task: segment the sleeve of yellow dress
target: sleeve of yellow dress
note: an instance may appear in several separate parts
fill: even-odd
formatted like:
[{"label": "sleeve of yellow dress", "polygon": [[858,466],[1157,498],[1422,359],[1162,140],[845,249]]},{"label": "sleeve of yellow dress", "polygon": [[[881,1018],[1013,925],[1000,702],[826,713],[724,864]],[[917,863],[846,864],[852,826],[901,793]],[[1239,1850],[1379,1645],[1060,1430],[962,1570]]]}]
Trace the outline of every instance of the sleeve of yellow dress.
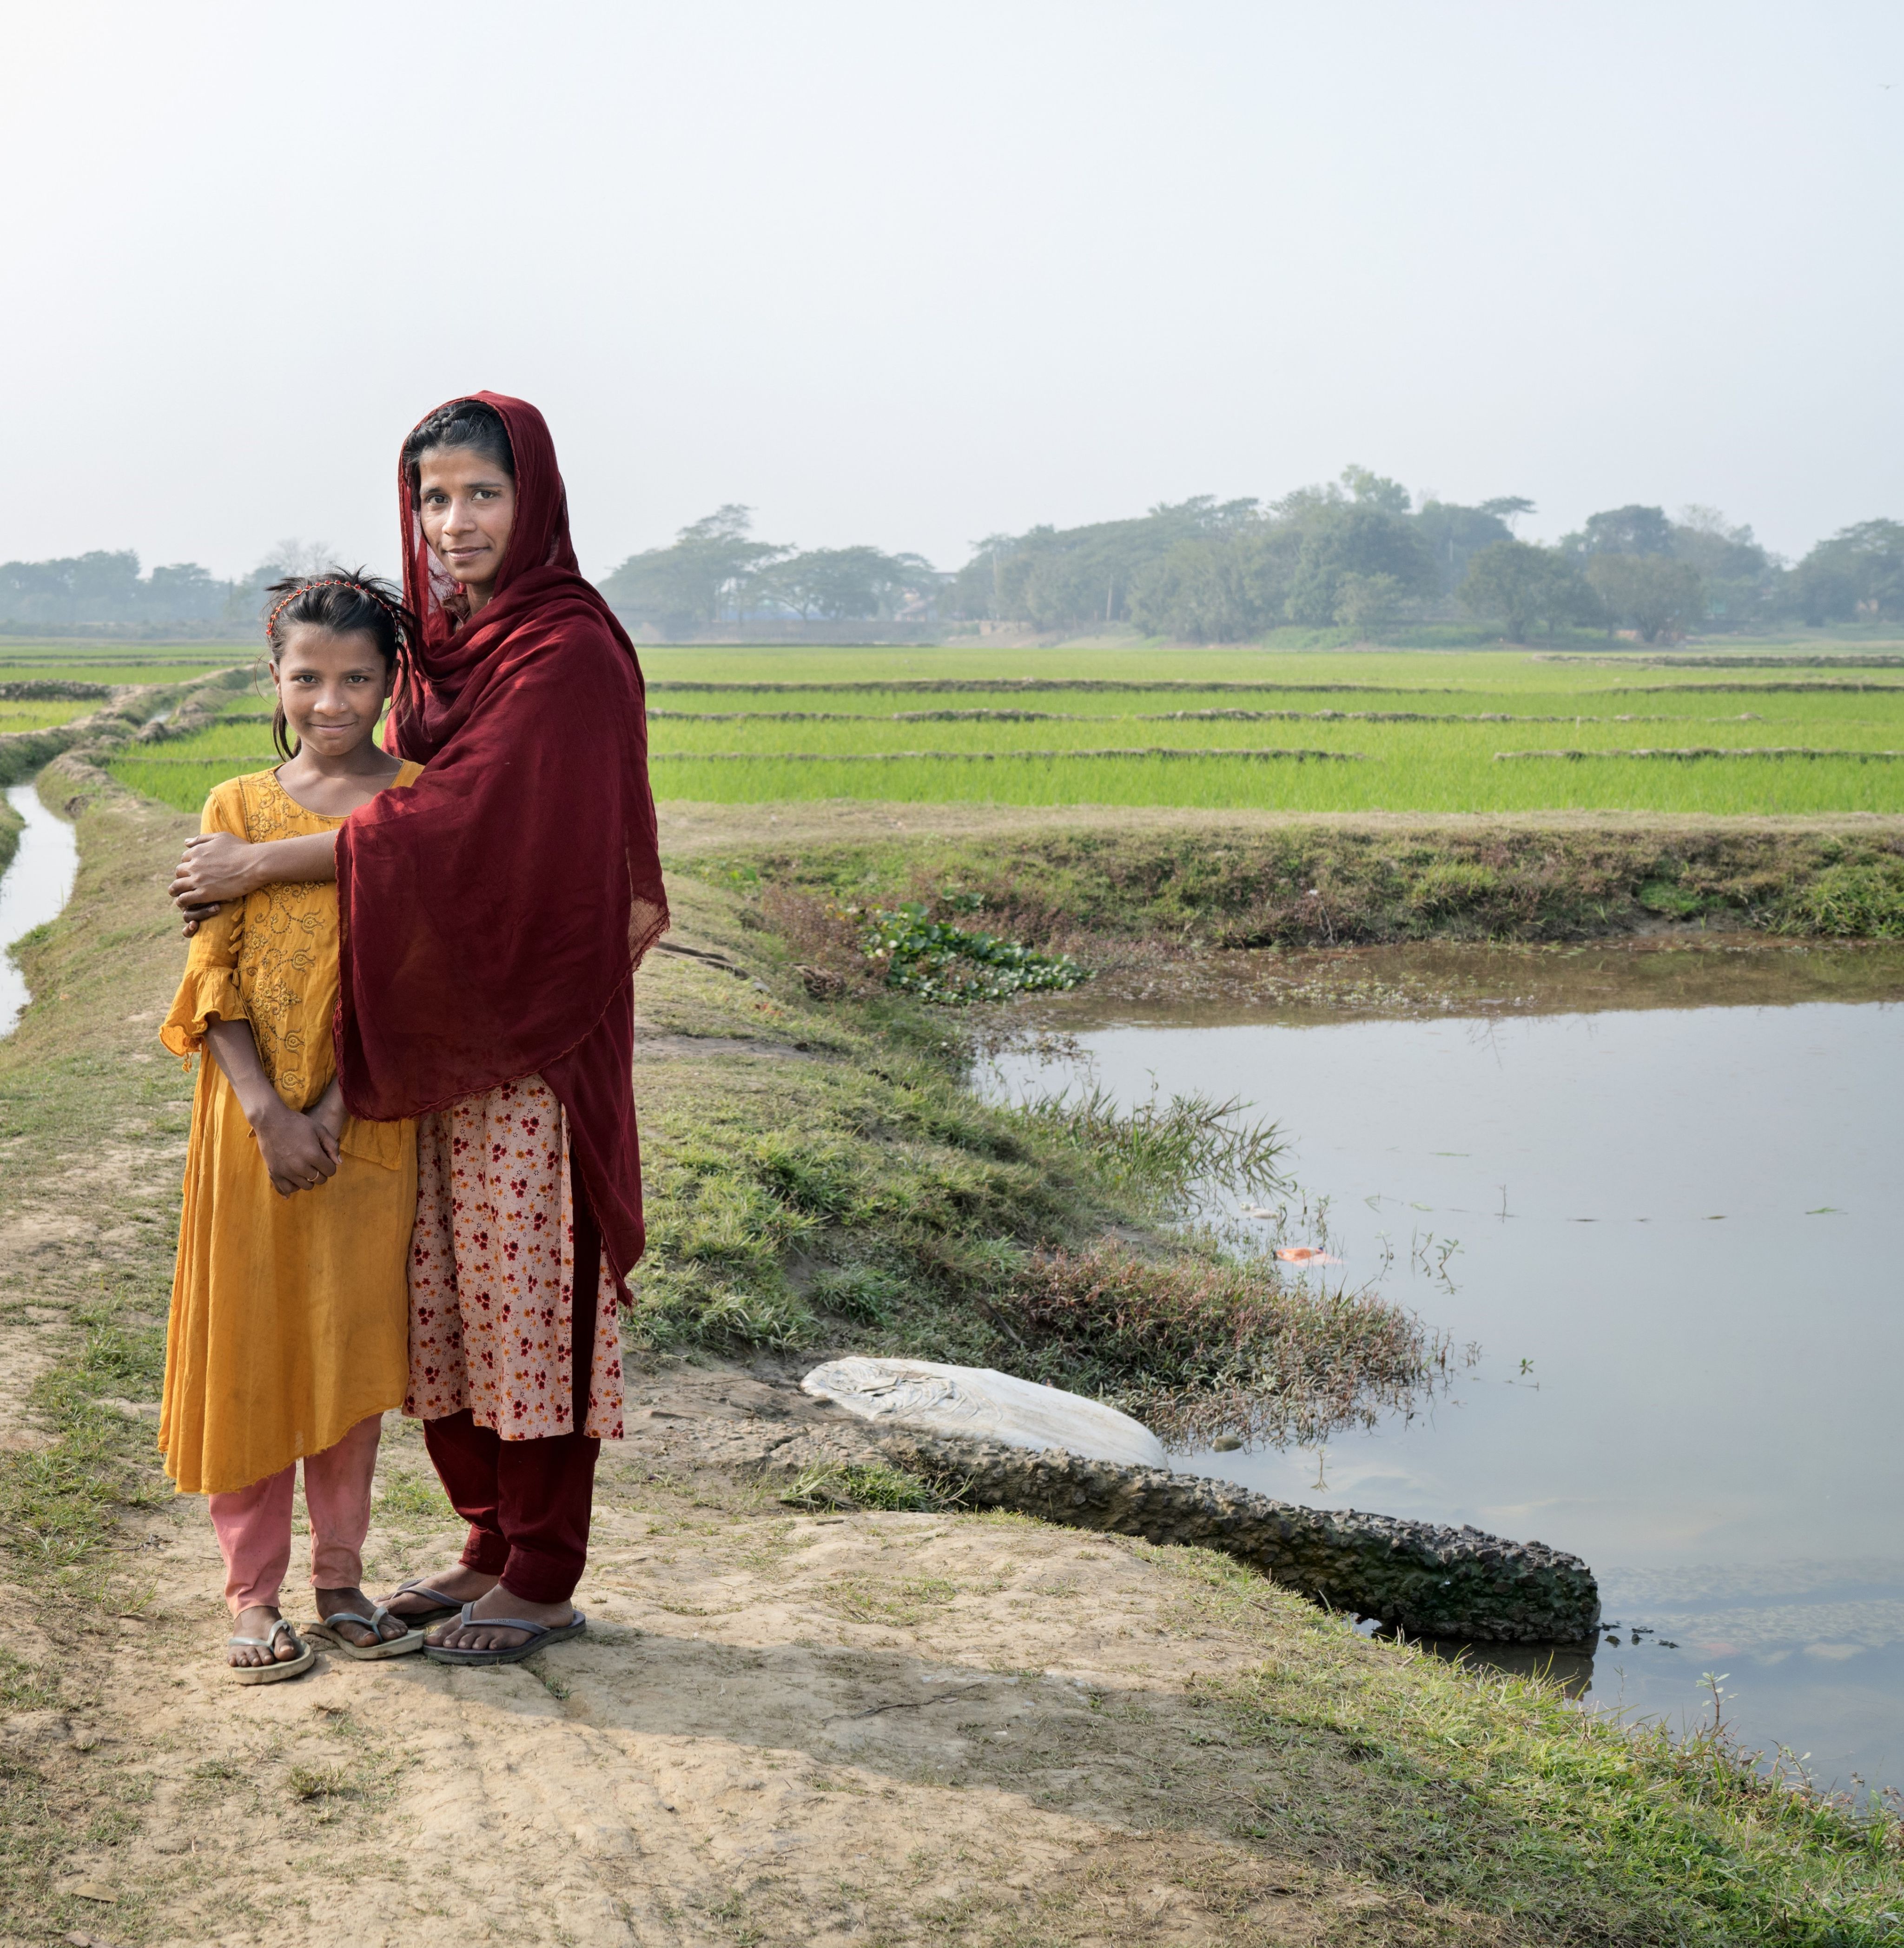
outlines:
[{"label": "sleeve of yellow dress", "polygon": [[[160,1031],[160,1042],[171,1052],[185,1059],[203,1049],[208,1019],[244,1019],[247,1013],[240,996],[237,962],[243,926],[244,901],[225,901],[213,917],[202,923],[190,941],[185,969],[170,1010]],[[217,786],[208,798],[201,818],[201,833],[225,833],[247,838],[239,787],[234,781]]]}]

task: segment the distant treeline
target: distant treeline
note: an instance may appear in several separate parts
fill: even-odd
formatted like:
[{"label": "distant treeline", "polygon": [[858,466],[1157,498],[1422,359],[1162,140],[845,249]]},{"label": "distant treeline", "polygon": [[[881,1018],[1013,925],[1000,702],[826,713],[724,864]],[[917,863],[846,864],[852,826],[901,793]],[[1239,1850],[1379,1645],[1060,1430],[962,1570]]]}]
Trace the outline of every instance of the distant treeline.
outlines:
[{"label": "distant treeline", "polygon": [[[1199,497],[1129,520],[987,537],[958,571],[942,572],[920,556],[863,546],[805,551],[755,538],[749,508],[730,503],[681,531],[671,544],[630,556],[600,582],[614,606],[631,625],[674,638],[764,622],[998,624],[1071,634],[1122,623],[1176,641],[1246,641],[1285,623],[1377,634],[1386,627],[1468,616],[1515,641],[1565,628],[1632,631],[1644,640],[1799,621],[1809,624],[1904,621],[1904,523],[1877,519],[1844,529],[1790,565],[1711,508],[1687,507],[1673,520],[1661,507],[1636,504],[1599,513],[1552,547],[1518,540],[1513,526],[1533,503],[1513,495],[1467,506],[1428,498],[1419,507],[1398,482],[1353,466],[1336,482],[1300,489],[1273,503]],[[193,563],[141,569],[132,551],[0,565],[0,626],[250,632],[268,582],[329,559],[324,549],[287,541],[240,580],[222,582]]]},{"label": "distant treeline", "polygon": [[1245,641],[1285,623],[1375,633],[1389,625],[1468,614],[1515,641],[1564,627],[1632,631],[1644,639],[1802,619],[1807,623],[1904,619],[1904,523],[1867,521],[1818,544],[1794,568],[1711,508],[1685,508],[1676,522],[1660,507],[1636,504],[1601,512],[1552,547],[1517,540],[1512,525],[1534,505],[1515,495],[1467,506],[1428,498],[1418,508],[1403,486],[1357,466],[1333,484],[1302,489],[1274,503],[1199,497],[1131,520],[988,537],[957,572],[941,574],[917,554],[887,555],[870,547],[804,552],[754,539],[747,507],[730,504],[681,532],[674,544],[631,557],[600,584],[619,613],[668,637],[785,618],[837,622],[878,619],[1015,624],[1047,632],[1075,633],[1123,622],[1175,641]]},{"label": "distant treeline", "polygon": [[139,556],[133,551],[95,551],[77,557],[0,563],[0,625],[17,629],[106,631],[126,634],[175,635],[185,632],[250,637],[259,631],[267,587],[287,574],[312,572],[333,559],[324,545],[282,541],[250,574],[234,580],[222,580],[193,562],[160,566],[142,574]]}]

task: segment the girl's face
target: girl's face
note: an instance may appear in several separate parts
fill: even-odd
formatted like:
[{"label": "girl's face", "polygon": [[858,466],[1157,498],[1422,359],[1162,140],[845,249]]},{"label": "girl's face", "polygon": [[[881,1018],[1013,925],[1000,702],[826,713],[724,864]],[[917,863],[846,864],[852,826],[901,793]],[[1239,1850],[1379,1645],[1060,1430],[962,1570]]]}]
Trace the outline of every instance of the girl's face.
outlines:
[{"label": "girl's face", "polygon": [[310,622],[290,625],[281,653],[271,667],[272,678],[290,727],[305,751],[324,760],[344,758],[371,740],[393,681],[374,637],[366,631],[338,632]]},{"label": "girl's face", "polygon": [[494,590],[512,529],[516,504],[515,485],[505,471],[485,457],[467,448],[440,448],[424,452],[419,461],[420,516],[427,543],[450,574],[464,588],[472,615],[485,604]]}]

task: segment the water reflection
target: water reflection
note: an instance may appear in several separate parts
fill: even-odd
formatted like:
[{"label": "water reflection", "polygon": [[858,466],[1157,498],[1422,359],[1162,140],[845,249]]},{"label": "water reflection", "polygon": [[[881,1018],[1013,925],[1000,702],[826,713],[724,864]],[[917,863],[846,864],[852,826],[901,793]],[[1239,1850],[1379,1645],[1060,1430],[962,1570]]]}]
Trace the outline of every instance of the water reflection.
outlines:
[{"label": "water reflection", "polygon": [[[1904,1445],[1895,1438],[1896,1376],[1904,1369],[1904,1310],[1896,1303],[1904,1213],[1894,1183],[1904,1109],[1904,952],[1720,949],[1690,954],[1639,951],[1269,957],[1174,1013],[1163,998],[1098,994],[1040,1013],[1122,1100],[1171,1090],[1245,1096],[1293,1140],[1295,1170],[1354,1285],[1368,1280],[1484,1354],[1447,1398],[1412,1422],[1336,1436],[1325,1454],[1266,1451],[1194,1455],[1185,1465],[1290,1500],[1473,1525],[1574,1550],[1595,1565],[1617,1639],[1574,1674],[1599,1704],[1687,1723],[1710,1715],[1703,1675],[1726,1673],[1728,1712],[1748,1743],[1809,1751],[1823,1777],[1904,1780]],[[1006,1056],[994,1069],[995,1087],[1049,1089],[1056,1078],[1028,1056]],[[1277,1004],[1264,983],[1295,976],[1304,996]],[[1361,994],[1336,1008],[1316,997],[1328,983]]]},{"label": "water reflection", "polygon": [[31,783],[9,788],[6,802],[27,821],[13,859],[0,879],[0,1038],[11,1034],[30,997],[25,980],[10,951],[23,935],[59,915],[70,898],[77,868],[76,842],[72,827],[45,809]]}]

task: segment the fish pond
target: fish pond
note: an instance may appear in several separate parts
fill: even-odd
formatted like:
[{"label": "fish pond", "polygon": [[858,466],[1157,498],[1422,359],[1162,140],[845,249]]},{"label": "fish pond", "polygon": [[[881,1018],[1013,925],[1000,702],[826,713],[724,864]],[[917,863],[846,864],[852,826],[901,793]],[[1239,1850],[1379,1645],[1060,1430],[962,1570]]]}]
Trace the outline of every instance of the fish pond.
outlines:
[{"label": "fish pond", "polygon": [[1226,1200],[1225,1218],[1270,1246],[1319,1245],[1341,1262],[1300,1274],[1375,1288],[1475,1350],[1447,1392],[1427,1410],[1307,1450],[1197,1453],[1177,1464],[1294,1501],[1465,1525],[1575,1552],[1598,1572],[1607,1623],[1591,1657],[1558,1656],[1553,1667],[1591,1706],[1688,1726],[1719,1714],[1748,1748],[1786,1748],[1825,1784],[1904,1786],[1904,949],[1636,945],[1609,949],[1366,949],[1331,955],[1235,955],[1188,971],[1110,979],[1037,1006],[1053,1040],[994,1057],[987,1085],[1020,1097],[1089,1082],[1130,1103],[1156,1092],[1241,1099],[1282,1125],[1292,1190],[1264,1206]]}]

